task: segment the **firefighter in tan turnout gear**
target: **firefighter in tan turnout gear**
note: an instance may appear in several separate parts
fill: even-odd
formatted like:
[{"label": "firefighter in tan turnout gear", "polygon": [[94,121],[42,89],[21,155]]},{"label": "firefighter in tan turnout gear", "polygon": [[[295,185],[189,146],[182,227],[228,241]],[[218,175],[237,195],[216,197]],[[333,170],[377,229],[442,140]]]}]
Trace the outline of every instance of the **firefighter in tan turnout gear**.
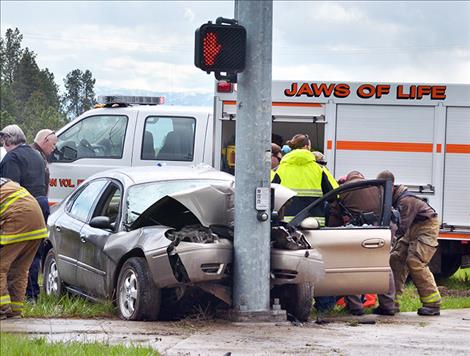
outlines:
[{"label": "firefighter in tan turnout gear", "polygon": [[[440,224],[435,210],[424,201],[408,192],[405,186],[393,186],[393,206],[400,211],[400,222],[397,234],[398,239],[391,252],[390,263],[394,276],[396,291],[395,303],[398,308],[406,280],[409,273],[418,291],[423,307],[418,309],[418,314],[428,316],[440,315],[441,298],[434,277],[429,268],[428,264],[437,249]],[[388,171],[379,172],[378,178],[387,179],[395,181],[392,173]]]},{"label": "firefighter in tan turnout gear", "polygon": [[0,319],[22,316],[23,306],[28,277],[28,270],[42,240],[47,237],[47,229],[41,209],[35,198],[24,188],[12,181],[4,178],[0,178]]}]

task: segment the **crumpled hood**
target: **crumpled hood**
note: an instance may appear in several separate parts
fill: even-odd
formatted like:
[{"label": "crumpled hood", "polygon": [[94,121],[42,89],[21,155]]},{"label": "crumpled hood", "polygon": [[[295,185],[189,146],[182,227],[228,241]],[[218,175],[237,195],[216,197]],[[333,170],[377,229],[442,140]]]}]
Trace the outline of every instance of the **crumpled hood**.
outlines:
[{"label": "crumpled hood", "polygon": [[315,158],[312,152],[306,149],[295,149],[284,156],[281,161],[280,165],[292,165],[299,166],[311,164],[315,162],[316,162]]},{"label": "crumpled hood", "polygon": [[[148,225],[149,219],[153,224],[160,224],[169,226],[179,228],[188,224],[200,223],[202,226],[209,227],[213,225],[233,226],[234,222],[234,199],[235,189],[233,181],[221,181],[216,184],[212,183],[199,187],[185,190],[170,194],[163,197],[153,204],[143,212],[139,216],[130,227],[131,230]],[[274,205],[273,209],[278,212],[286,202],[297,193],[278,184],[272,184],[275,193]],[[190,213],[194,218],[189,217]]]}]

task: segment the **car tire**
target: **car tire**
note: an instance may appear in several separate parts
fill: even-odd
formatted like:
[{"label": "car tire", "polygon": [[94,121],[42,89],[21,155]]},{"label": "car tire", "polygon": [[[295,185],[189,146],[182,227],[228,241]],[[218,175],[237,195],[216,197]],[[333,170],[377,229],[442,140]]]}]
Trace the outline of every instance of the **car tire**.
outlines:
[{"label": "car tire", "polygon": [[54,249],[50,249],[48,252],[44,261],[43,286],[44,291],[46,295],[53,295],[59,297],[64,293],[64,288],[63,283],[61,279],[60,274],[58,269],[57,260]]},{"label": "car tire", "polygon": [[281,306],[291,315],[296,319],[301,322],[305,322],[309,320],[311,313],[313,304],[314,296],[314,288],[312,284],[308,283],[302,283],[300,284],[288,285],[284,286],[285,289],[283,295],[285,296],[281,300]]},{"label": "car tire", "polygon": [[161,293],[160,289],[156,287],[153,280],[145,258],[141,257],[133,257],[125,262],[120,272],[116,288],[117,302],[117,306],[119,317],[124,320],[146,320],[150,321],[157,320],[160,311],[161,299]]}]

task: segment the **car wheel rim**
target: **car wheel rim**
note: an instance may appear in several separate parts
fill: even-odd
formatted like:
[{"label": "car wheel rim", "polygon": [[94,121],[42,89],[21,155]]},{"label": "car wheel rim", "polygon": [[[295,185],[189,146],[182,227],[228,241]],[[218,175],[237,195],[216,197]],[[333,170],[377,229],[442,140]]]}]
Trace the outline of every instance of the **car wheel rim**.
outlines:
[{"label": "car wheel rim", "polygon": [[59,276],[56,261],[53,259],[50,263],[49,268],[49,272],[47,276],[46,291],[48,295],[53,294],[58,294]]},{"label": "car wheel rim", "polygon": [[122,315],[126,318],[130,318],[134,313],[137,300],[138,285],[137,284],[137,276],[133,270],[128,270],[125,275],[122,283],[120,289],[120,308]]}]

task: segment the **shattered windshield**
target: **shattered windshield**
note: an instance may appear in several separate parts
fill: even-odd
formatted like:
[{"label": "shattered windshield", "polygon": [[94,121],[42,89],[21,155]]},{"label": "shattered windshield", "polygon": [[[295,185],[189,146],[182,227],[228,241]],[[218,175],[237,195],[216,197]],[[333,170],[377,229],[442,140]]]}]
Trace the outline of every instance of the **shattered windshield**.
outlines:
[{"label": "shattered windshield", "polygon": [[154,182],[136,185],[129,188],[128,193],[126,207],[126,224],[130,225],[147,209],[160,199],[167,195],[187,190],[220,184],[221,180],[212,180],[203,179],[199,180],[178,180]]}]

